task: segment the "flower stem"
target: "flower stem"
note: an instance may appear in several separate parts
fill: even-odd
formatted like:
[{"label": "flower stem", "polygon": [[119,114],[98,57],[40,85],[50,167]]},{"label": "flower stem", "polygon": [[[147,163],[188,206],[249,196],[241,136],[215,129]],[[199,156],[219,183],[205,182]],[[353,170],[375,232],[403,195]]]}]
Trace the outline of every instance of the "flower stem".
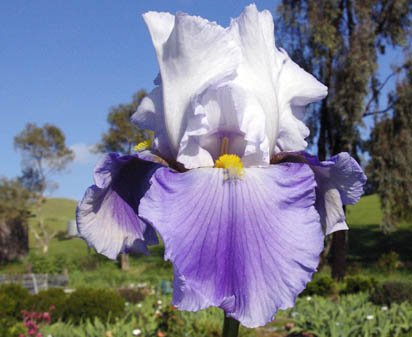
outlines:
[{"label": "flower stem", "polygon": [[236,337],[238,336],[239,328],[239,321],[236,320],[230,317],[226,317],[226,314],[224,314],[224,321],[223,328],[222,337]]}]

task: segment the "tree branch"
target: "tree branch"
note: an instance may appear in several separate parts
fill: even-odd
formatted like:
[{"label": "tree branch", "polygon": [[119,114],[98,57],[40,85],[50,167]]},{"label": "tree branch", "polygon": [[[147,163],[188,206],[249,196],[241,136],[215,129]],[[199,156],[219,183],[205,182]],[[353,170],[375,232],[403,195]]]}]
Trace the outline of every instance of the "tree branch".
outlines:
[{"label": "tree branch", "polygon": [[363,117],[374,114],[374,112],[370,112],[369,109],[370,111],[371,106],[374,101],[380,94],[380,93],[382,90],[393,76],[397,75],[400,72],[401,68],[397,67],[393,72],[389,74],[377,89],[375,94],[372,95],[365,107],[364,112],[362,115],[362,117]]},{"label": "tree branch", "polygon": [[365,112],[362,116],[363,118],[366,117],[373,115],[376,115],[385,113],[389,111],[394,107],[395,103],[394,101],[394,103],[389,105],[389,106],[382,110],[380,110],[369,112]]}]

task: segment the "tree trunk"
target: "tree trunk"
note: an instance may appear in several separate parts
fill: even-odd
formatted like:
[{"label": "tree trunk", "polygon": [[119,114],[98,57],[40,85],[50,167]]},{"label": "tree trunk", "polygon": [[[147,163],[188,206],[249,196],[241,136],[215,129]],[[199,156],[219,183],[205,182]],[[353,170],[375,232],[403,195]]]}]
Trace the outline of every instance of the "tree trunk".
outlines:
[{"label": "tree trunk", "polygon": [[342,281],[345,275],[346,271],[346,231],[338,231],[333,233],[332,242],[332,276],[335,280]]},{"label": "tree trunk", "polygon": [[28,231],[26,223],[20,219],[11,219],[7,221],[0,222],[0,262],[7,262],[15,260],[27,255],[29,248],[28,235]]},{"label": "tree trunk", "polygon": [[129,256],[129,255],[125,253],[121,253],[119,257],[119,262],[121,270],[126,271],[130,269]]}]

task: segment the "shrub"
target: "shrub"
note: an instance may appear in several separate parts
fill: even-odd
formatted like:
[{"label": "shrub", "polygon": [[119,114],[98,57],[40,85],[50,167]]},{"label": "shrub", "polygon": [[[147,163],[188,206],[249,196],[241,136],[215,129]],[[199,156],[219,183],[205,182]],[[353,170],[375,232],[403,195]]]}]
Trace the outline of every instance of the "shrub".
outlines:
[{"label": "shrub", "polygon": [[17,320],[21,319],[21,311],[26,307],[28,299],[30,295],[28,291],[20,285],[12,284],[6,284],[0,286],[0,318],[13,318]]},{"label": "shrub", "polygon": [[49,311],[51,307],[54,307],[53,314],[53,322],[63,318],[63,315],[67,298],[67,296],[61,288],[52,288],[47,290],[39,292],[39,293],[30,297],[28,301],[27,308],[28,309],[35,312],[45,312]]},{"label": "shrub", "polygon": [[376,306],[367,301],[367,294],[357,294],[353,295],[341,296],[337,299],[331,300],[315,296],[310,301],[303,299],[298,299],[296,306],[292,309],[288,310],[288,317],[293,320],[294,326],[290,332],[292,336],[307,336],[350,337],[385,337],[394,336],[403,337],[412,336],[412,307],[409,303],[395,304],[389,307]]},{"label": "shrub", "polygon": [[78,269],[81,270],[85,270],[89,271],[94,270],[100,267],[105,263],[110,260],[106,257],[102,255],[94,253],[93,253],[81,258],[78,262]]},{"label": "shrub", "polygon": [[69,296],[66,302],[64,313],[63,315],[65,320],[69,320],[76,324],[77,324],[84,320],[94,318],[98,318],[102,321],[108,320],[113,321],[124,313],[125,300],[115,291],[107,289],[97,289],[79,288]]},{"label": "shrub", "polygon": [[412,283],[408,282],[393,281],[389,282],[386,282],[376,287],[375,291],[371,294],[370,299],[373,303],[378,304],[384,304],[389,305],[393,303],[398,303],[407,302],[412,303]]},{"label": "shrub", "polygon": [[381,255],[377,263],[377,267],[382,270],[389,271],[391,272],[401,268],[403,265],[401,261],[400,262],[399,254],[393,251],[389,252],[389,253]]},{"label": "shrub", "polygon": [[56,255],[55,257],[47,256],[48,255],[30,254],[29,261],[31,265],[33,273],[44,274],[60,274],[67,270],[71,271],[79,269],[78,262],[67,256],[62,254]]},{"label": "shrub", "polygon": [[0,337],[9,337],[10,335],[9,329],[13,327],[21,318],[21,312],[26,306],[29,295],[28,291],[24,288],[18,285],[12,284],[8,284],[0,286]]},{"label": "shrub", "polygon": [[377,284],[376,280],[374,278],[358,275],[354,276],[349,276],[345,278],[345,287],[342,293],[347,294],[352,294],[362,292],[372,292],[375,288]]},{"label": "shrub", "polygon": [[315,276],[313,280],[312,281],[308,283],[306,288],[303,292],[302,295],[307,296],[307,295],[311,295],[328,296],[336,294],[337,290],[337,286],[334,280],[329,276],[325,275],[320,275],[322,276]]},{"label": "shrub", "polygon": [[31,254],[29,257],[29,263],[31,264],[32,272],[38,274],[53,274],[56,272],[51,258],[45,255]]},{"label": "shrub", "polygon": [[0,262],[9,262],[20,258],[27,254],[29,249],[28,234],[28,221],[31,215],[30,210],[32,205],[33,197],[32,193],[27,190],[19,181],[14,179],[10,180],[4,178],[0,178]]},{"label": "shrub", "polygon": [[122,289],[118,289],[118,291],[120,295],[126,302],[133,303],[141,303],[150,292],[150,289],[146,288],[120,288]]},{"label": "shrub", "polygon": [[57,254],[53,260],[53,263],[55,272],[60,274],[65,272],[65,270],[69,271],[76,270],[78,267],[76,263],[72,258],[67,255],[59,254],[58,256]]}]

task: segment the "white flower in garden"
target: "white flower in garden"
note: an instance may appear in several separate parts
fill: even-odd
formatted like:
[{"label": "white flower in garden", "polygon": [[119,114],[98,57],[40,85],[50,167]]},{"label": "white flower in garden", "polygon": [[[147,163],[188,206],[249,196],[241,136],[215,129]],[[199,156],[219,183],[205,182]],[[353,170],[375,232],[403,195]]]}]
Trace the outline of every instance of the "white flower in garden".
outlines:
[{"label": "white flower in garden", "polygon": [[366,318],[367,320],[371,320],[375,318],[374,317],[373,315],[367,315]]},{"label": "white flower in garden", "polygon": [[140,336],[142,332],[140,329],[134,329],[132,332],[133,336]]},{"label": "white flower in garden", "polygon": [[311,296],[307,296],[306,299],[307,301],[311,301],[312,299],[312,297]]},{"label": "white flower in garden", "polygon": [[383,311],[387,311],[388,309],[388,307],[386,306],[382,306],[381,309]]},{"label": "white flower in garden", "polygon": [[142,304],[140,303],[138,303],[137,306],[138,308],[142,308]]},{"label": "white flower in garden", "polygon": [[158,305],[162,305],[162,301],[160,300],[158,300],[157,303]]}]

